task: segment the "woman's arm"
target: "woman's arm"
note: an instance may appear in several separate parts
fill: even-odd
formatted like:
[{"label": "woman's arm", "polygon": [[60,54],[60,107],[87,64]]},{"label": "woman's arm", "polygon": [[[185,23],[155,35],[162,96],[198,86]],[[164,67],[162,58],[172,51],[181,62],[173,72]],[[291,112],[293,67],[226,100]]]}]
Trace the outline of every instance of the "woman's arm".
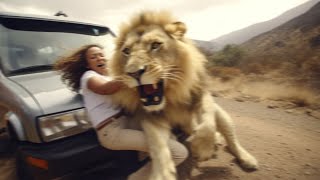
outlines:
[{"label": "woman's arm", "polygon": [[94,92],[98,94],[104,95],[108,95],[112,94],[116,92],[125,86],[122,82],[114,80],[110,81],[106,81],[106,80],[100,77],[92,77],[88,80],[87,84],[88,88],[89,89]]}]

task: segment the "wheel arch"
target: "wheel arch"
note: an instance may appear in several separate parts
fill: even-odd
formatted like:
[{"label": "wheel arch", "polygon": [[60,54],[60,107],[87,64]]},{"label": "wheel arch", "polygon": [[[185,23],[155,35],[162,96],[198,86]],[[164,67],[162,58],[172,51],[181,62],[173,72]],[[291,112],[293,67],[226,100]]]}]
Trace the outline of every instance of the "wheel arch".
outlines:
[{"label": "wheel arch", "polygon": [[9,112],[6,113],[5,118],[7,126],[10,136],[11,137],[16,139],[14,140],[22,141],[26,141],[26,138],[24,129],[20,119],[19,118],[15,113],[9,111]]}]

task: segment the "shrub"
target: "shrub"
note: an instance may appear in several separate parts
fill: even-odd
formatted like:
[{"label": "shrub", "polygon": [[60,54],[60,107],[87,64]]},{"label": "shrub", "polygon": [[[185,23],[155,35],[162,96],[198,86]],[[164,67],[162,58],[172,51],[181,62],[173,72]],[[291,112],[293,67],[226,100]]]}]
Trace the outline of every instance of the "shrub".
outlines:
[{"label": "shrub", "polygon": [[240,69],[232,67],[222,67],[216,66],[213,66],[209,67],[209,73],[213,76],[217,78],[221,78],[222,81],[228,81],[236,77],[238,77],[242,75],[242,73]]},{"label": "shrub", "polygon": [[210,63],[214,65],[232,67],[237,66],[239,63],[243,58],[245,53],[244,52],[239,46],[235,45],[229,45],[231,44],[227,45],[220,51],[209,57]]},{"label": "shrub", "polygon": [[314,57],[314,58],[309,59],[303,62],[302,65],[302,70],[308,74],[312,77],[319,78],[320,80],[320,60],[319,62],[318,57]]},{"label": "shrub", "polygon": [[261,63],[260,63],[252,62],[254,63],[250,63],[242,67],[242,69],[243,69],[245,73],[249,74],[250,73],[259,74],[263,74],[263,73],[265,69]]},{"label": "shrub", "polygon": [[310,43],[310,47],[315,48],[319,46],[320,46],[320,35],[318,35],[316,36],[311,38],[309,42]]}]

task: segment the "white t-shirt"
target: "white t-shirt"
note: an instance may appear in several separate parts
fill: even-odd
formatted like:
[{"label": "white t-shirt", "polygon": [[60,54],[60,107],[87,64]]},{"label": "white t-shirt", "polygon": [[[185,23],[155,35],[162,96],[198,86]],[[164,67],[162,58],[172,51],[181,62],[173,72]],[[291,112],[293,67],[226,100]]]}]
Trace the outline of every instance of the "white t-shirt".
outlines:
[{"label": "white t-shirt", "polygon": [[87,84],[88,80],[92,77],[97,76],[101,77],[107,80],[107,81],[111,81],[113,79],[109,76],[103,76],[92,70],[89,70],[83,74],[81,78],[80,86],[82,91],[81,92],[83,96],[84,100],[84,104],[89,116],[89,118],[94,127],[96,127],[99,123],[116,114],[120,112],[120,108],[118,108],[112,103],[111,96],[109,95],[101,95],[94,92],[89,89],[88,90]]}]

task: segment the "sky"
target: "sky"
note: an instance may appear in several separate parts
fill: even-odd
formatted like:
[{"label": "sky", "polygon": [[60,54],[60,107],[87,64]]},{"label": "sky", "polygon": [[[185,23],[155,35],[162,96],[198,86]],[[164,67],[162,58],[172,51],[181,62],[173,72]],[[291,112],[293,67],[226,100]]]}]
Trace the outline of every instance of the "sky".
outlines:
[{"label": "sky", "polygon": [[208,41],[223,35],[246,27],[256,23],[266,21],[276,17],[288,10],[308,1],[309,0],[50,0],[0,0],[0,12],[6,11],[11,12],[21,12],[29,14],[52,15],[59,11],[65,12],[68,16],[73,18],[102,24],[107,26],[117,33],[120,24],[125,21],[134,13],[144,10],[169,10],[180,21],[184,22],[187,26],[188,30],[186,35],[192,39]]}]

